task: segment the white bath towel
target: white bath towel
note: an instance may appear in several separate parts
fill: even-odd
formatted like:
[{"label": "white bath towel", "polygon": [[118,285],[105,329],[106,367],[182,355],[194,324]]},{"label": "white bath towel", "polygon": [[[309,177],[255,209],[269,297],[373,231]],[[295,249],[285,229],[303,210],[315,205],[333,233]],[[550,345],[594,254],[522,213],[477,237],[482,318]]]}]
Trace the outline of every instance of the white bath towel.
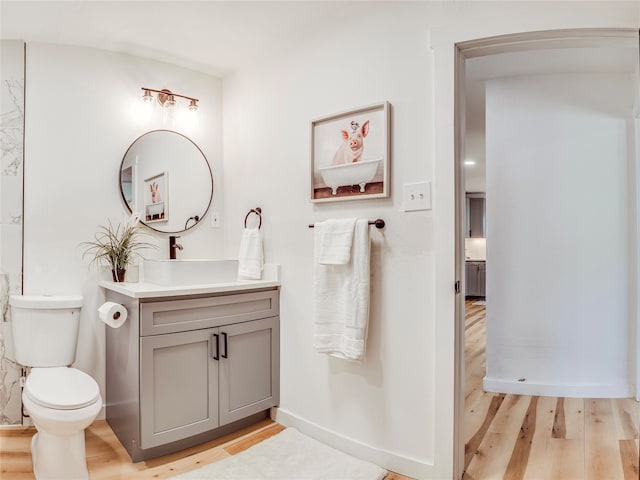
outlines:
[{"label": "white bath towel", "polygon": [[349,262],[356,220],[354,217],[350,219],[346,219],[328,220],[323,222],[323,234],[321,238],[319,262],[322,264],[345,264]]},{"label": "white bath towel", "polygon": [[260,229],[256,228],[244,228],[241,239],[238,257],[239,262],[238,269],[238,278],[255,279],[261,279],[263,268],[263,249]]},{"label": "white bath towel", "polygon": [[314,332],[313,345],[317,351],[353,361],[360,361],[364,358],[369,317],[370,277],[370,244],[368,219],[357,219],[355,226],[350,258],[346,264],[321,264],[320,255],[325,229],[325,222],[316,223],[314,235]]}]

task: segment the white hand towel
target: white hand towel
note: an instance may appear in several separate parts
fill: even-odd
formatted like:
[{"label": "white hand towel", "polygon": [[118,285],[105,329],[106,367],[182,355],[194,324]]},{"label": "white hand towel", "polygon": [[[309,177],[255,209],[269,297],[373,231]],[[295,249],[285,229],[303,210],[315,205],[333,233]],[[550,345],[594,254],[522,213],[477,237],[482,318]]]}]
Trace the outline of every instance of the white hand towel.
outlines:
[{"label": "white hand towel", "polygon": [[322,235],[320,246],[320,256],[319,260],[321,264],[345,264],[349,262],[356,220],[354,217],[350,219],[328,220],[323,222]]},{"label": "white hand towel", "polygon": [[344,264],[321,264],[320,255],[324,233],[324,222],[315,224],[314,241],[315,246],[314,279],[314,331],[313,344],[316,351],[353,361],[360,361],[364,358],[369,317],[370,277],[370,244],[368,220],[359,218],[356,222],[350,261]]},{"label": "white hand towel", "polygon": [[261,279],[263,268],[263,250],[260,232],[259,228],[245,228],[242,234],[238,257],[239,261],[238,270],[238,278]]}]

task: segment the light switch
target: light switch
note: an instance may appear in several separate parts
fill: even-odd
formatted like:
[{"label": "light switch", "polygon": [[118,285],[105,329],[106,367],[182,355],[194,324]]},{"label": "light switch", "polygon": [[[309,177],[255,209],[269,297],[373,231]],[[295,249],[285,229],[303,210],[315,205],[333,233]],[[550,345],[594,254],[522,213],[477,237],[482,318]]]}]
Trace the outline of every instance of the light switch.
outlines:
[{"label": "light switch", "polygon": [[407,183],[403,184],[403,211],[408,212],[408,211],[431,210],[431,181],[423,181],[425,182]]}]

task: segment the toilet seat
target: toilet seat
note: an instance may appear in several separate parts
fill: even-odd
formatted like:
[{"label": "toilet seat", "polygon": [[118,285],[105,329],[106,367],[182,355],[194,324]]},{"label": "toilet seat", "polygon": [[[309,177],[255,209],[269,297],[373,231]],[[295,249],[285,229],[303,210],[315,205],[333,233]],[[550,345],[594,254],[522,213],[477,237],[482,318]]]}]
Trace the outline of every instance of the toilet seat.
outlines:
[{"label": "toilet seat", "polygon": [[70,410],[83,408],[93,404],[100,398],[99,387],[93,378],[85,373],[74,368],[64,367],[53,367],[51,368],[33,368],[27,377],[24,389],[24,394],[35,403],[43,407],[60,410]]}]

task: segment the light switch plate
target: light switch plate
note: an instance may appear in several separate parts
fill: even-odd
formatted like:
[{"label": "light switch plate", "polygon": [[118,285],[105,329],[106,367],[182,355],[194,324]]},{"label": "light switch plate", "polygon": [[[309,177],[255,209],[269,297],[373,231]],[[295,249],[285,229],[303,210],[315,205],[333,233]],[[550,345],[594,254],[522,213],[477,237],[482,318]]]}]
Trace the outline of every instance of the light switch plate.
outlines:
[{"label": "light switch plate", "polygon": [[431,210],[431,181],[422,181],[424,182],[408,183],[403,184],[403,211],[407,212],[410,211]]}]

